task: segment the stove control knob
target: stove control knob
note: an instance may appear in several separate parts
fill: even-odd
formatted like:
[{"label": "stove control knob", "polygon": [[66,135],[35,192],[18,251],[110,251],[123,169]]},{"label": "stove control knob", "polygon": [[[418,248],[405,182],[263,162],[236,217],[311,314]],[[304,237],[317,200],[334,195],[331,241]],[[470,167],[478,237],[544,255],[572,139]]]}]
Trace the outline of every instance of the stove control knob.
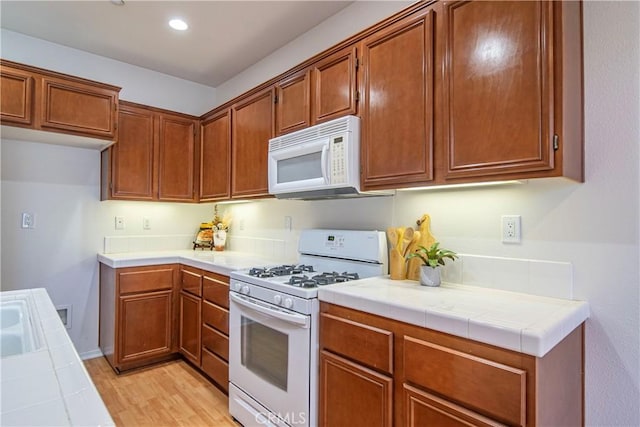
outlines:
[{"label": "stove control knob", "polygon": [[282,297],[279,295],[275,295],[273,298],[274,303],[278,305],[280,305],[282,302]]},{"label": "stove control knob", "polygon": [[286,298],[284,301],[284,306],[287,308],[292,308],[293,306],[293,300],[290,298]]},{"label": "stove control knob", "polygon": [[240,293],[245,295],[249,295],[250,291],[250,289],[248,285],[243,285],[240,291]]}]

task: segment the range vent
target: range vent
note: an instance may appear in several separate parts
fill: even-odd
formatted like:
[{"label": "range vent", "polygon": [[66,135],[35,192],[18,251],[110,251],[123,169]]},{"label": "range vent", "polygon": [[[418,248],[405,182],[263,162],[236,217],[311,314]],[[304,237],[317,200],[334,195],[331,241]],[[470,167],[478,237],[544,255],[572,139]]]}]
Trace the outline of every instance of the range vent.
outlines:
[{"label": "range vent", "polygon": [[285,135],[271,139],[269,142],[269,151],[274,151],[294,145],[302,142],[316,140],[329,137],[333,135],[351,131],[353,122],[360,119],[355,116],[345,116],[334,120]]}]

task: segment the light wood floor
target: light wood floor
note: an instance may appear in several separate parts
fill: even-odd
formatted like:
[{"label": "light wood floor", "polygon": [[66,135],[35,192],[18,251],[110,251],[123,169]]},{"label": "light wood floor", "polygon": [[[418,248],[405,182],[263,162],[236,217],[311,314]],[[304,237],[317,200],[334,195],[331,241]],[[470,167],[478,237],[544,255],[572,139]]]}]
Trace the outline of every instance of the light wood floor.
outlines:
[{"label": "light wood floor", "polygon": [[116,375],[103,357],[86,360],[85,365],[112,417],[118,427],[135,426],[156,426],[160,427],[185,426],[238,427],[228,413],[228,398],[193,368],[182,360],[168,362],[132,372]]}]

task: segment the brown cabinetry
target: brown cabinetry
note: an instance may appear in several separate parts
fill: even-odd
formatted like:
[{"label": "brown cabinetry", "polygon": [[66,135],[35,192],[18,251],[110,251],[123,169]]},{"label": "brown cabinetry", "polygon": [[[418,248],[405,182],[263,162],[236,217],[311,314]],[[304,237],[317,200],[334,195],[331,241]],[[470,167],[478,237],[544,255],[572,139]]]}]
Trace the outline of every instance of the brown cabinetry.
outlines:
[{"label": "brown cabinetry", "polygon": [[115,371],[121,371],[145,365],[171,357],[174,351],[175,287],[177,270],[176,265],[164,265],[113,269],[100,263],[100,348]]},{"label": "brown cabinetry", "polygon": [[196,199],[196,142],[198,120],[194,117],[127,102],[120,103],[118,142],[102,152],[103,159],[103,199],[151,200],[192,202]]},{"label": "brown cabinetry", "polygon": [[[583,326],[578,327],[542,358],[538,358],[342,307],[321,302],[320,329],[320,424],[324,426],[345,425],[472,426],[492,426],[581,425],[583,421]],[[361,417],[364,412],[372,418],[363,423]]]},{"label": "brown cabinetry", "polygon": [[231,194],[232,198],[258,197],[268,195],[268,171],[267,166],[268,140],[274,136],[274,89],[270,87],[254,95],[239,101],[232,106],[232,147]]},{"label": "brown cabinetry", "polygon": [[0,93],[0,108],[2,124],[10,125],[110,140],[115,139],[118,104],[118,95],[121,88],[8,61],[0,60],[0,75],[2,86]]},{"label": "brown cabinetry", "polygon": [[445,152],[445,179],[494,176],[552,171],[560,158],[555,154],[554,137],[562,133],[562,121],[554,122],[561,105],[562,94],[556,90],[562,76],[561,69],[554,64],[561,63],[562,51],[560,43],[562,27],[553,23],[562,17],[562,5],[544,1],[516,2],[454,2],[444,3],[442,24],[443,48],[443,73],[442,92],[443,132]]},{"label": "brown cabinetry", "polygon": [[358,62],[356,45],[342,49],[314,63],[311,70],[312,84],[312,120],[314,124],[348,115],[355,115],[357,111],[357,74]]},{"label": "brown cabinetry", "polygon": [[205,118],[201,121],[200,158],[200,180],[199,201],[209,201],[226,199],[230,198],[231,162],[231,109],[225,109],[219,113]]},{"label": "brown cabinetry", "polygon": [[311,123],[310,110],[310,74],[309,70],[303,70],[279,82],[275,86],[276,102],[276,134],[279,135],[308,127]]},{"label": "brown cabinetry", "polygon": [[427,184],[433,179],[434,159],[433,149],[434,133],[433,109],[434,101],[433,83],[434,71],[434,13],[432,9],[422,10],[362,40],[361,95],[361,171],[363,188],[369,190],[379,188],[396,188],[412,184]]},{"label": "brown cabinetry", "polygon": [[182,290],[180,296],[180,353],[205,373],[224,391],[228,391],[228,369],[229,347],[228,337],[229,325],[229,277],[187,266],[181,266],[181,274]]}]

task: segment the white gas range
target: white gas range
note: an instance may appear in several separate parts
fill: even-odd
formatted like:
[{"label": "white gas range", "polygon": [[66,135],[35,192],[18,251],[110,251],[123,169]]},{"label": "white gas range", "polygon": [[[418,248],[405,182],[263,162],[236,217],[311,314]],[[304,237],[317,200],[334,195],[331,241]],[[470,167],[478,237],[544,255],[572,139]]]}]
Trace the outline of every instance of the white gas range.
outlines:
[{"label": "white gas range", "polygon": [[263,266],[231,273],[230,294],[230,366],[229,409],[232,416],[245,426],[317,426],[318,348],[318,320],[319,304],[317,298],[318,287],[347,281],[387,274],[387,245],[384,233],[375,231],[333,230],[302,230],[298,247],[299,257],[297,265]]}]

